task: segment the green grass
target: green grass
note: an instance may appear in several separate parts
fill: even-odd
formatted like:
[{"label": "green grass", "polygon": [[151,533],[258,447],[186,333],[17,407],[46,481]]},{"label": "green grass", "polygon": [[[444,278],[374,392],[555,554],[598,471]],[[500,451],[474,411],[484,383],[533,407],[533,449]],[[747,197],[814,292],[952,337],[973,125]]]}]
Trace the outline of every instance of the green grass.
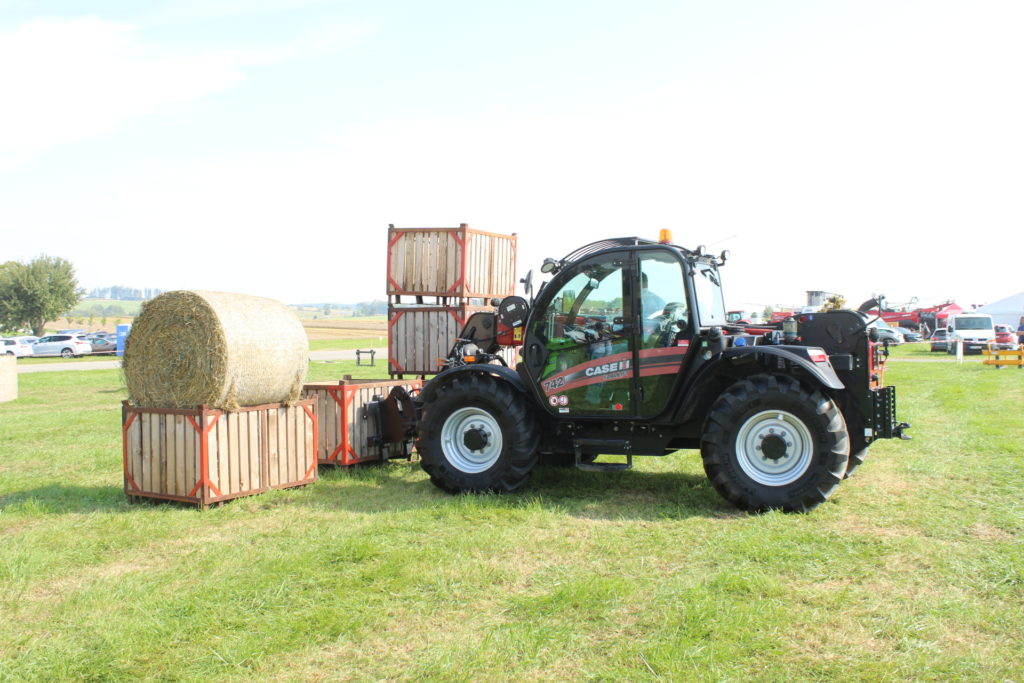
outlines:
[{"label": "green grass", "polygon": [[[0,680],[447,680],[729,680],[736,681],[1021,680],[1024,676],[1024,485],[1019,407],[1024,399],[1024,372],[948,362],[921,363],[907,347],[896,350],[886,378],[899,386],[900,417],[913,423],[914,441],[877,443],[864,466],[826,504],[807,515],[740,514],[712,492],[695,452],[641,460],[634,471],[617,474],[542,469],[520,494],[450,497],[433,488],[415,462],[328,472],[313,486],[243,499],[204,512],[174,505],[129,505],[122,491],[119,402],[125,397],[117,370],[20,375],[20,399],[0,406]],[[383,376],[380,369],[343,362],[311,364],[310,380]]]}]

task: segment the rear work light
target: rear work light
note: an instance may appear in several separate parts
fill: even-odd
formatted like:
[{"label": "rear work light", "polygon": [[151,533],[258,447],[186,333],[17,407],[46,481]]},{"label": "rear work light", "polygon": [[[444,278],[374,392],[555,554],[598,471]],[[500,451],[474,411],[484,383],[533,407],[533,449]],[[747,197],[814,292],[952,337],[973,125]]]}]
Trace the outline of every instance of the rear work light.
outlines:
[{"label": "rear work light", "polygon": [[808,352],[810,360],[816,363],[823,363],[828,362],[828,355],[823,349],[819,348],[809,348]]}]

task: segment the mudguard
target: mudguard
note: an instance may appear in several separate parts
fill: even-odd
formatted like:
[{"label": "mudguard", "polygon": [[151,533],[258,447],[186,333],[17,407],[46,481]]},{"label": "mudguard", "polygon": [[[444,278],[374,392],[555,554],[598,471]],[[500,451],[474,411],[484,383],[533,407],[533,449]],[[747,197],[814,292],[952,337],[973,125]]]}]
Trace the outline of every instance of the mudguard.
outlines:
[{"label": "mudguard", "polygon": [[837,375],[830,362],[818,363],[811,359],[809,346],[781,346],[764,345],[766,346],[734,347],[726,349],[722,355],[722,361],[736,363],[740,359],[752,355],[756,357],[776,357],[795,364],[807,371],[825,387],[836,390],[845,389],[844,385]]},{"label": "mudguard", "polygon": [[497,377],[506,381],[514,387],[519,392],[526,393],[527,389],[522,379],[515,370],[502,365],[478,363],[471,363],[444,371],[433,378],[424,386],[416,399],[418,403],[426,403],[432,396],[436,392],[437,388],[454,377],[473,374],[485,374]]},{"label": "mudguard", "polygon": [[679,424],[703,415],[725,387],[740,377],[761,372],[771,372],[774,368],[781,369],[778,364],[789,363],[802,368],[823,387],[835,390],[843,389],[844,385],[835,372],[830,363],[817,363],[811,360],[807,346],[763,346],[739,347],[728,348],[718,356],[702,364],[690,381],[686,383],[679,395],[682,399],[681,404],[677,406],[674,420]]}]

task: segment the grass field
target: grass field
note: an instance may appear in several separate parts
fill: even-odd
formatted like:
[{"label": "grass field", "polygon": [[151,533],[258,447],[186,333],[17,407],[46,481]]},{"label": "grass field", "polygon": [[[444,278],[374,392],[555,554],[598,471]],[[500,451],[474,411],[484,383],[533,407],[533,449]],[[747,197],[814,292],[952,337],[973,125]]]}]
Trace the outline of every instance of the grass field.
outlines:
[{"label": "grass field", "polygon": [[[540,469],[524,493],[450,497],[433,488],[415,462],[324,473],[316,485],[244,499],[204,512],[174,505],[129,505],[122,491],[119,401],[125,396],[117,370],[20,375],[21,398],[0,409],[0,680],[447,680],[712,680],[753,681],[832,680],[1024,680],[1024,449],[1019,407],[1024,399],[1024,370],[1000,370],[901,348],[886,377],[899,387],[900,416],[914,424],[912,442],[879,442],[857,475],[842,485],[830,502],[807,515],[744,515],[729,506],[710,489],[695,451],[640,462],[633,471],[617,474]],[[311,380],[368,375],[369,368],[343,362],[312,364]]]}]

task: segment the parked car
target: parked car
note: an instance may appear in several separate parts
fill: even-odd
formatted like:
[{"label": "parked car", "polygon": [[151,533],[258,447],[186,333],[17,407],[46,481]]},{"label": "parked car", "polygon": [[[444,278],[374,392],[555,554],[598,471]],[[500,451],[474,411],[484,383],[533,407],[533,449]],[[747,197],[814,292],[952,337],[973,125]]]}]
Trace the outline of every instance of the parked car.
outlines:
[{"label": "parked car", "polygon": [[992,348],[998,350],[1016,350],[1018,346],[1017,332],[1009,325],[1003,324],[995,324],[995,336]]},{"label": "parked car", "polygon": [[32,356],[32,346],[16,339],[0,339],[0,353],[17,357]]},{"label": "parked car", "polygon": [[89,340],[93,354],[112,354],[116,352],[116,339],[109,338],[100,336],[96,336]]},{"label": "parked car", "polygon": [[895,329],[891,327],[881,319],[876,319],[868,324],[869,329],[874,327],[877,331],[877,340],[881,342],[889,341],[889,344],[898,345],[904,342],[903,336]]},{"label": "parked car", "polygon": [[934,352],[939,351],[944,352],[948,350],[948,329],[943,327],[935,330],[930,338],[930,351]]},{"label": "parked car", "polygon": [[994,341],[995,335],[994,323],[991,315],[976,313],[962,313],[948,318],[949,340],[947,352],[952,354],[956,352],[956,347],[958,343],[963,346],[963,353],[980,353]]},{"label": "parked car", "polygon": [[81,335],[56,334],[42,337],[32,346],[32,356],[61,356],[67,358],[90,354],[92,353],[92,345]]},{"label": "parked car", "polygon": [[903,327],[897,327],[896,329],[903,337],[906,343],[922,341],[922,336],[919,332]]}]

